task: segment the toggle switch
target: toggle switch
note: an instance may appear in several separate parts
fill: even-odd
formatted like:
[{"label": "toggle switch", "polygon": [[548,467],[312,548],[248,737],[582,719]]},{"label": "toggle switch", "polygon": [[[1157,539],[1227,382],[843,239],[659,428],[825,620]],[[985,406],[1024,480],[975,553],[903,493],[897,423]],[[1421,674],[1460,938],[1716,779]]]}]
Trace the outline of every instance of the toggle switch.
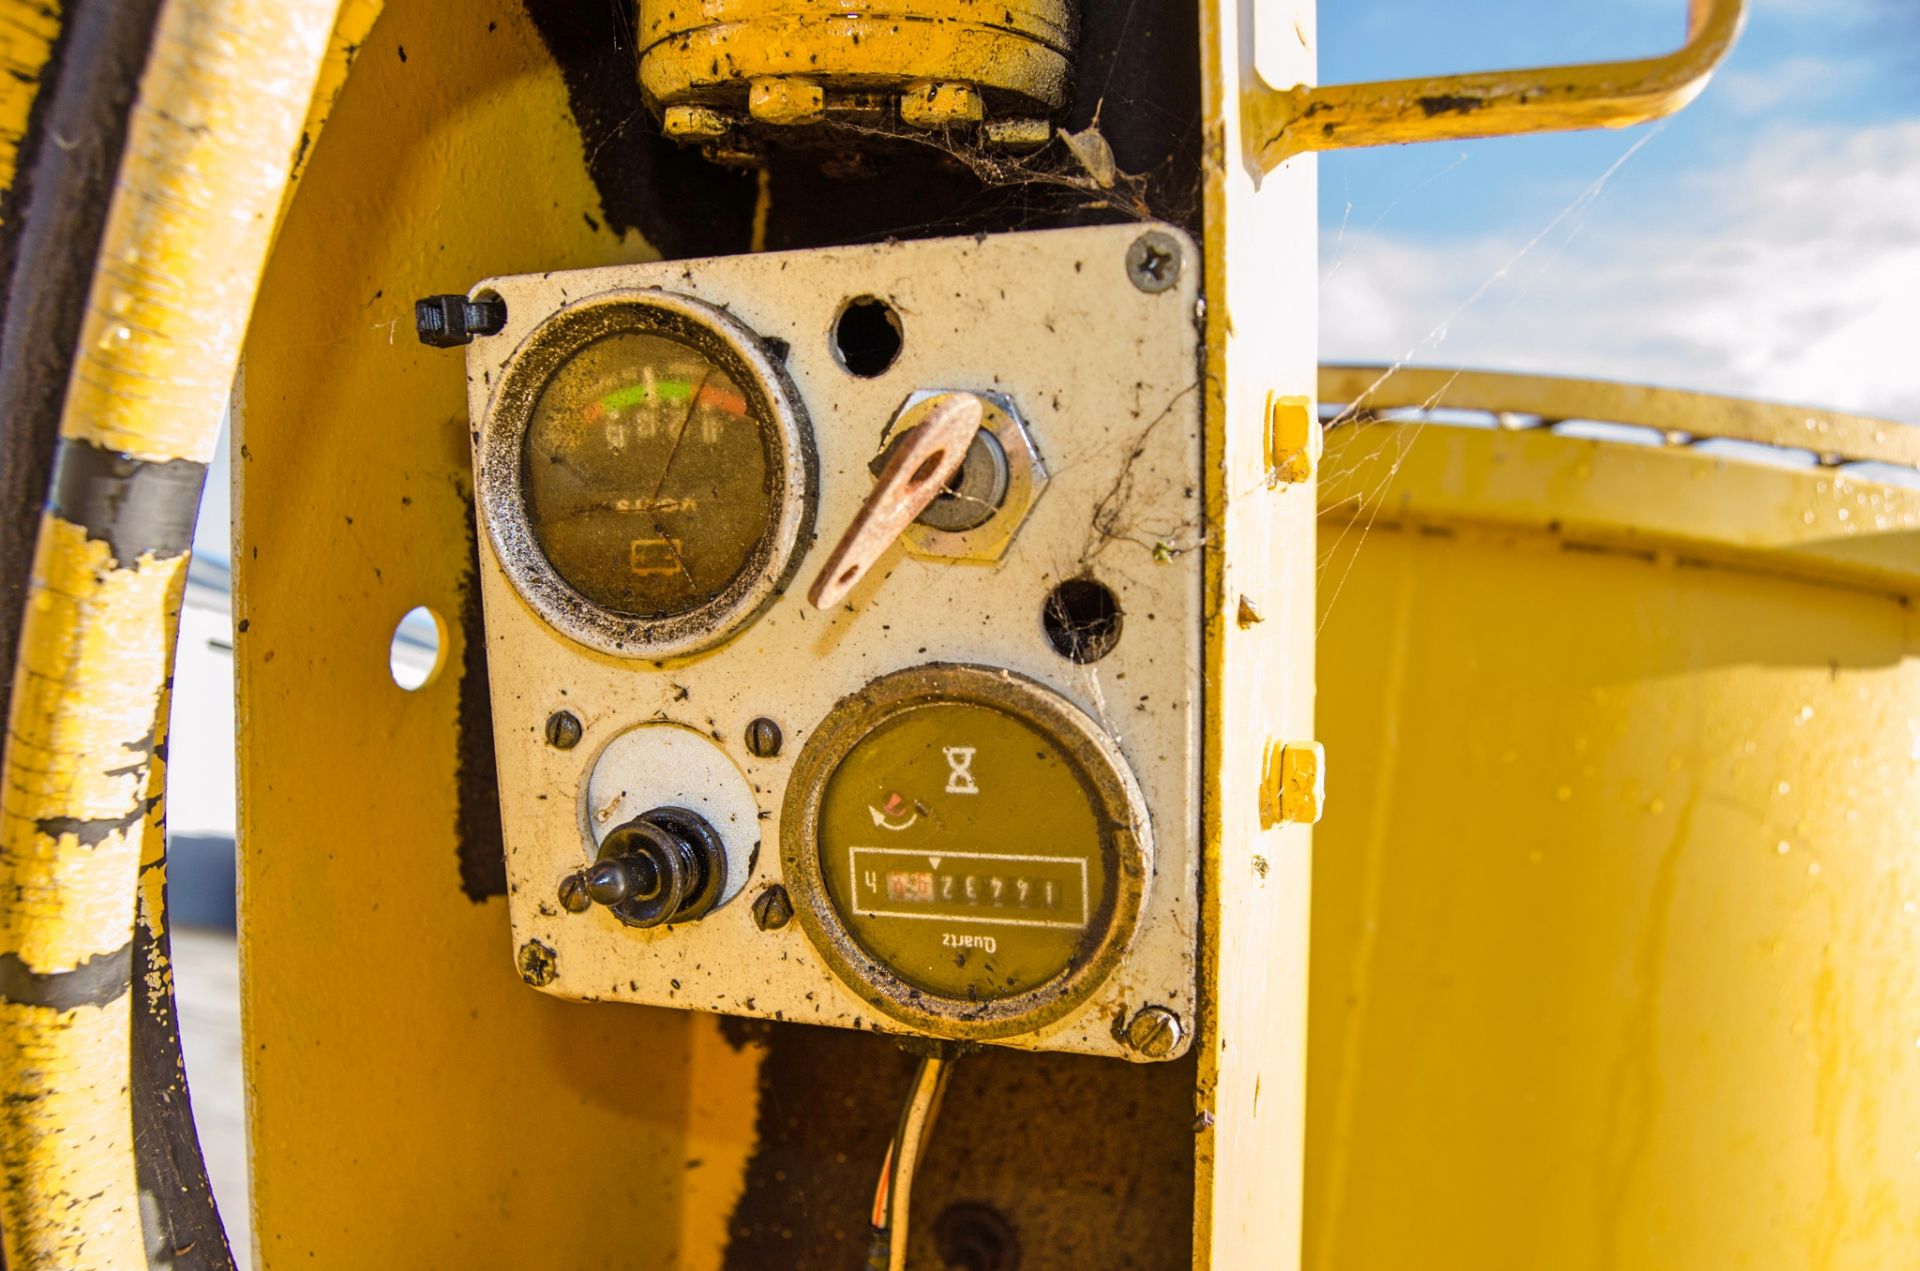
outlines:
[{"label": "toggle switch", "polygon": [[683,808],[660,806],[612,830],[602,844],[594,864],[566,879],[561,886],[562,903],[571,912],[582,912],[598,903],[626,925],[644,928],[696,920],[707,913],[726,889],[726,850],[718,834],[702,816]]}]

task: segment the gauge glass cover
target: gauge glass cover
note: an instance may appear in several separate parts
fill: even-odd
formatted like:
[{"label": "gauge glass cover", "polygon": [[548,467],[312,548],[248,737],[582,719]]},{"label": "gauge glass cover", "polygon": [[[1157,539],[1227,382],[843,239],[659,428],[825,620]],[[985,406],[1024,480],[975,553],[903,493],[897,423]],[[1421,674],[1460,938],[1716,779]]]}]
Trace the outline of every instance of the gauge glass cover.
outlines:
[{"label": "gauge glass cover", "polygon": [[582,348],[554,371],[534,405],[524,444],[522,473],[526,512],[539,547],[559,576],[589,601],[617,613],[648,619],[674,618],[712,601],[758,564],[762,545],[775,526],[767,420],[758,417],[757,401],[706,353],[664,335],[629,331],[607,335]]},{"label": "gauge glass cover", "polygon": [[1090,933],[1103,928],[1114,852],[1084,778],[1053,740],[1026,722],[979,704],[951,702],[918,707],[889,719],[855,745],[828,780],[820,809],[819,864],[828,894],[853,940],[908,984],[948,998],[985,1001],[1026,993],[1058,977],[1084,957]]},{"label": "gauge glass cover", "polygon": [[500,368],[477,449],[478,499],[497,560],[517,591],[559,634],[609,655],[657,660],[696,653],[730,637],[781,593],[811,536],[818,482],[811,426],[778,350],[729,312],[689,296],[659,290],[617,290],[586,297],[548,315],[524,336]]}]

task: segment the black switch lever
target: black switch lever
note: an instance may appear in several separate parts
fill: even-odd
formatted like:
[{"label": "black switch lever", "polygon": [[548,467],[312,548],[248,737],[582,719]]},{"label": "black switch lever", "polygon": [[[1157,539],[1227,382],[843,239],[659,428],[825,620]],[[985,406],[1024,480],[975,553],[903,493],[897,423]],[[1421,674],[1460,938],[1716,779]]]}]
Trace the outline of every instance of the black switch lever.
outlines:
[{"label": "black switch lever", "polygon": [[582,912],[596,903],[608,908],[623,924],[642,928],[696,920],[711,910],[726,886],[726,855],[723,841],[704,818],[686,809],[661,806],[615,828],[602,842],[595,864],[563,881],[559,892],[563,904],[570,912]]}]

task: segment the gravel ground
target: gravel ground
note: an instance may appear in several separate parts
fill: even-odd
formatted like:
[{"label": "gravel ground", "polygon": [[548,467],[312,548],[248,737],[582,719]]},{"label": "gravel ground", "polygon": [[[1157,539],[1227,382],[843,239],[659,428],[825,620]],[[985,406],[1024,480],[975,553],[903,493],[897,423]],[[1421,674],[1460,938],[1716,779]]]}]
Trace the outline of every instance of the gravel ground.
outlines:
[{"label": "gravel ground", "polygon": [[175,983],[190,1092],[215,1195],[241,1271],[249,1271],[252,1264],[238,984],[237,944],[232,932],[179,927],[172,932]]}]

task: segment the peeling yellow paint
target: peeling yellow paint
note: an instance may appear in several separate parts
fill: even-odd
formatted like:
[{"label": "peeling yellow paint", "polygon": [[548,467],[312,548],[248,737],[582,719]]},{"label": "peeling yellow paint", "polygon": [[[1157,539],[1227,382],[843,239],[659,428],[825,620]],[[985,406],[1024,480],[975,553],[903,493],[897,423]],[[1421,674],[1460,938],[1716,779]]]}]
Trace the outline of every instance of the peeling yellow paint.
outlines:
[{"label": "peeling yellow paint", "polygon": [[7,0],[0,4],[0,189],[11,189],[17,175],[21,149],[32,113],[43,85],[43,74],[63,25],[62,7],[47,0]]},{"label": "peeling yellow paint", "polygon": [[[155,804],[149,765],[169,677],[187,557],[115,559],[109,546],[52,512],[42,520],[20,638],[0,797],[0,948],[13,980],[0,1014],[0,1215],[7,1265],[15,1271],[121,1271],[145,1263],[132,1135],[130,1023],[130,955],[136,907],[155,920],[161,870],[139,871]],[[207,460],[216,439],[296,140],[336,15],[335,0],[175,0],[163,8],[134,109],[61,421],[62,445],[98,447],[140,461]],[[161,492],[190,500],[192,482]]]},{"label": "peeling yellow paint", "polygon": [[185,572],[185,557],[157,562],[145,557],[131,568],[114,569],[106,546],[55,516],[43,517],[16,674],[5,789],[0,791],[0,873],[9,888],[9,903],[0,907],[0,950],[16,953],[37,973],[68,970],[91,957],[119,949],[132,935],[128,891],[139,857],[145,811],[148,757],[155,717],[154,686],[164,682]]},{"label": "peeling yellow paint", "polygon": [[144,1265],[129,1107],[126,1092],[130,1038],[130,994],[101,1007],[85,1006],[56,1015],[48,1009],[0,1001],[0,1034],[9,1039],[0,1057],[0,1076],[8,1095],[0,1104],[0,1140],[37,1149],[24,1161],[9,1149],[4,1160],[9,1201],[4,1215],[7,1267],[36,1271],[124,1271]]}]

